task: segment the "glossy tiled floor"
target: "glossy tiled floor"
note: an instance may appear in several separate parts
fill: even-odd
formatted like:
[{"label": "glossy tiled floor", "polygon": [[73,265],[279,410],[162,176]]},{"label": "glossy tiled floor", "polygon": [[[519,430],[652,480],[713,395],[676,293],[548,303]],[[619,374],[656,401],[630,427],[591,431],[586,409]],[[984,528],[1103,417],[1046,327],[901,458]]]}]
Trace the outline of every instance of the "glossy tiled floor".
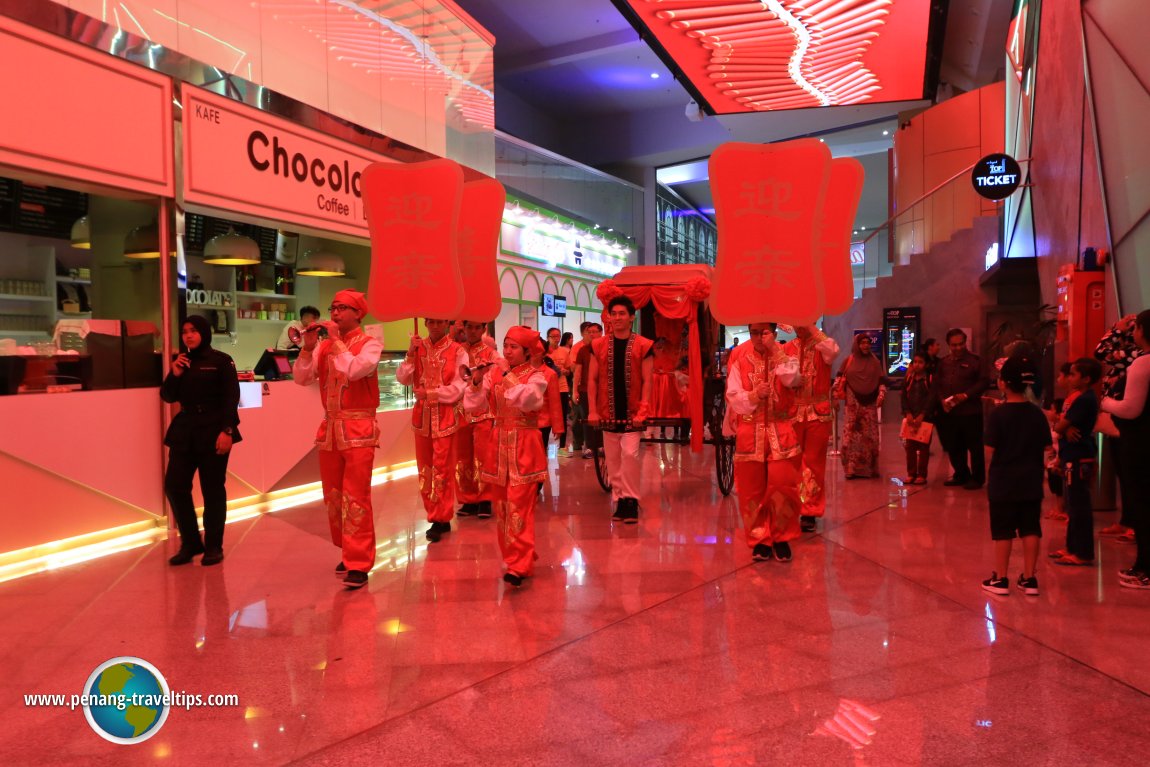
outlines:
[{"label": "glossy tiled floor", "polygon": [[[326,539],[323,512],[315,505],[229,525],[223,566],[168,568],[173,541],[0,585],[0,722],[0,763],[439,765],[797,765],[1144,764],[1150,745],[1150,593],[1118,588],[1114,572],[1131,558],[1131,548],[1106,539],[1098,543],[1099,568],[1060,570],[1040,564],[1041,597],[989,597],[978,588],[992,560],[983,494],[942,488],[937,457],[930,485],[905,489],[888,479],[843,481],[833,467],[826,527],[796,544],[794,562],[751,564],[733,502],[714,491],[711,448],[698,457],[676,447],[643,447],[643,517],[639,527],[614,527],[589,461],[565,457],[552,461],[554,487],[537,516],[540,569],[525,590],[504,592],[492,522],[464,518],[443,542],[427,547],[413,480],[376,488],[379,563],[368,589],[346,593],[330,573],[339,556]],[[115,746],[96,737],[77,710],[25,707],[24,693],[77,693],[95,666],[119,654],[140,656],[159,668],[174,691],[239,694],[240,707],[173,711],[158,735],[137,746]],[[897,473],[902,455],[890,433],[885,468]],[[1044,549],[1064,536],[1064,523],[1046,521]]]}]

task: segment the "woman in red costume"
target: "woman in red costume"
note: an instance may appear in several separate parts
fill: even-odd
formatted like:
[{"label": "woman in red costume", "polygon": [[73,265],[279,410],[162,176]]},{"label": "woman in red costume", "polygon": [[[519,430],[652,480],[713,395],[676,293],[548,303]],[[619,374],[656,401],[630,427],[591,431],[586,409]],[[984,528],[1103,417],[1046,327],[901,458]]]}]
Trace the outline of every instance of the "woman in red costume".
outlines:
[{"label": "woman in red costume", "polygon": [[546,405],[547,382],[543,374],[530,364],[530,355],[543,353],[538,332],[526,327],[517,326],[510,328],[504,341],[503,353],[508,369],[491,368],[485,376],[473,380],[464,395],[464,407],[468,413],[476,414],[491,410],[495,416],[495,431],[487,452],[480,460],[482,481],[490,485],[498,530],[498,540],[507,570],[503,580],[516,588],[533,573],[536,556],[534,522],[538,484],[546,476],[546,458],[538,421],[540,412]]}]

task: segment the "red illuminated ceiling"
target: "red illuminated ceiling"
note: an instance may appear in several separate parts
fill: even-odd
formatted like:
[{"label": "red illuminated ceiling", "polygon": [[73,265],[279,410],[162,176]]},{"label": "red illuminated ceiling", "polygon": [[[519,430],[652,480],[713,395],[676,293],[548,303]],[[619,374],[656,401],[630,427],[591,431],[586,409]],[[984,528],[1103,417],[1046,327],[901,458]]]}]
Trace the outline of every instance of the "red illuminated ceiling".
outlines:
[{"label": "red illuminated ceiling", "polygon": [[724,114],[922,99],[930,0],[617,0],[617,5],[626,5],[655,38],[715,114]]}]

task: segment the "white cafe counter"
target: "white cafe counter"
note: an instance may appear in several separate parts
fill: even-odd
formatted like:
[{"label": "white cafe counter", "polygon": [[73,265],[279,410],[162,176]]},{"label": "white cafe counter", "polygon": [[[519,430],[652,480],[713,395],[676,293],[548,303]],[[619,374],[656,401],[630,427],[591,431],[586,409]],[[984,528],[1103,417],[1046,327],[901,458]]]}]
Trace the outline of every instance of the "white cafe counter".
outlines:
[{"label": "white cafe counter", "polygon": [[[116,536],[167,527],[163,497],[162,404],[156,387],[54,394],[30,394],[0,397],[0,568],[16,560],[60,549],[60,541],[79,546]],[[260,504],[270,495],[291,495],[291,489],[319,482],[319,468],[313,439],[323,413],[316,385],[302,387],[288,380],[245,385],[245,404],[250,404],[253,387],[258,405],[240,410],[242,441],[232,450],[227,487],[230,508]],[[410,425],[410,409],[377,412],[381,435],[375,461],[376,468],[406,466],[415,460]]]}]

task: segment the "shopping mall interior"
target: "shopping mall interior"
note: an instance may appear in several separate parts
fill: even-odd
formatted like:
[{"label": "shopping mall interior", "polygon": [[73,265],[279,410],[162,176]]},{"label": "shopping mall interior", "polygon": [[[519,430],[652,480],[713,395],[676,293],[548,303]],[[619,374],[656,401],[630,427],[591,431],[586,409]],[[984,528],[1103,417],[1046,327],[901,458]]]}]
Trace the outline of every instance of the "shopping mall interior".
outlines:
[{"label": "shopping mall interior", "polygon": [[[1149,498],[1134,448],[1150,447],[1150,383],[1136,357],[1150,348],[1150,160],[1134,127],[1150,117],[1145,8],[1125,0],[262,0],[0,0],[0,65],[15,76],[1,80],[0,140],[0,635],[5,639],[0,761],[6,764],[799,765],[1143,764],[1150,713]],[[1002,574],[1003,417],[1016,380],[1055,430],[1043,459],[1037,566],[1026,524]],[[223,413],[208,429],[225,487],[173,482],[181,429]],[[181,367],[213,371],[206,346],[234,361],[235,400],[177,397]],[[176,516],[226,508],[222,548],[189,547]],[[948,376],[965,358],[977,435],[966,459]],[[625,339],[583,355],[546,345],[549,330],[583,345],[587,322]],[[913,390],[923,379],[939,434],[916,451]],[[510,362],[508,378],[465,333],[468,318]],[[647,361],[601,373],[643,336],[656,343]],[[449,304],[459,358],[432,358]],[[307,327],[330,315],[312,385]],[[635,372],[652,389],[626,405],[614,394]],[[362,461],[333,492],[332,455]],[[527,368],[538,330],[552,380]],[[609,311],[622,294],[638,308],[615,327]],[[489,438],[468,420],[488,406],[497,412]],[[1097,393],[1083,436],[1070,412]],[[778,253],[795,236],[808,274]],[[1098,357],[1102,378],[1091,381],[1076,360]],[[449,463],[465,439],[477,463]],[[491,518],[465,496],[498,499]],[[802,358],[806,326],[822,355]],[[371,358],[354,374],[333,357]],[[822,440],[786,446],[822,423]],[[800,379],[771,372],[790,356]],[[587,399],[615,407],[601,422]]]}]

